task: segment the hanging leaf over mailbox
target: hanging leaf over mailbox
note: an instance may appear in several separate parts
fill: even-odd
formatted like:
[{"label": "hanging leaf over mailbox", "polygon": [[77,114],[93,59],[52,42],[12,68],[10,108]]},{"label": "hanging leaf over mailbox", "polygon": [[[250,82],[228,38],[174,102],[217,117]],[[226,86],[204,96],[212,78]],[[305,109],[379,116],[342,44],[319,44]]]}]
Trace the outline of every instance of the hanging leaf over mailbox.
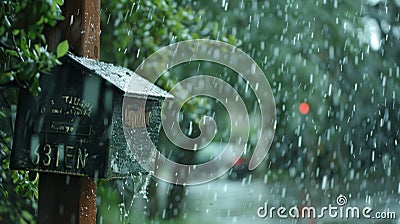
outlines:
[{"label": "hanging leaf over mailbox", "polygon": [[[128,69],[69,54],[62,59],[63,64],[54,68],[51,73],[42,75],[40,79],[42,91],[38,96],[34,97],[25,88],[20,91],[10,168],[15,169],[22,169],[38,171],[107,178],[123,177],[142,170],[129,150],[124,136],[123,125],[130,128],[136,132],[148,133],[151,140],[155,145],[161,125],[161,106],[164,99],[172,98],[171,95]],[[126,107],[122,108],[123,98],[128,94],[131,103]],[[130,88],[127,93],[128,83],[133,83],[137,84],[135,89]],[[134,144],[141,144],[139,140]],[[147,146],[139,146],[143,149]]]}]

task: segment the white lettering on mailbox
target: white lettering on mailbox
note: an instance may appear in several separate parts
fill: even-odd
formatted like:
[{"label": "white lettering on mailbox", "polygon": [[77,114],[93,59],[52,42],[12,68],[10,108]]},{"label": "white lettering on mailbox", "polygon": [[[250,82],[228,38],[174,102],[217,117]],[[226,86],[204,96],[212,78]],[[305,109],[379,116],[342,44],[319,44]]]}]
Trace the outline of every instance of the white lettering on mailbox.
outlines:
[{"label": "white lettering on mailbox", "polygon": [[87,149],[85,148],[76,147],[68,145],[67,146],[59,145],[55,145],[45,144],[42,148],[41,154],[38,147],[34,152],[35,158],[32,158],[32,163],[35,165],[42,164],[46,167],[50,167],[54,163],[55,168],[58,168],[60,165],[60,160],[64,162],[65,169],[72,169],[74,164],[76,169],[82,169],[86,167],[87,160],[88,156]]}]

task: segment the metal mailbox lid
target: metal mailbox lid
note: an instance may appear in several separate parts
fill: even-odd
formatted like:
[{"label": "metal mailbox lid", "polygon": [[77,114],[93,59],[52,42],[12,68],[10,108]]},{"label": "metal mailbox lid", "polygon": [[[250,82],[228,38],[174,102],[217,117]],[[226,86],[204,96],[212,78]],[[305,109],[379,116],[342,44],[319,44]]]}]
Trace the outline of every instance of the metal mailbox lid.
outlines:
[{"label": "metal mailbox lid", "polygon": [[157,99],[161,98],[166,99],[171,99],[174,97],[172,95],[130,70],[126,68],[99,61],[83,57],[79,57],[72,54],[65,55],[65,60],[93,73],[99,76],[108,81],[121,90],[129,97],[148,98]]}]

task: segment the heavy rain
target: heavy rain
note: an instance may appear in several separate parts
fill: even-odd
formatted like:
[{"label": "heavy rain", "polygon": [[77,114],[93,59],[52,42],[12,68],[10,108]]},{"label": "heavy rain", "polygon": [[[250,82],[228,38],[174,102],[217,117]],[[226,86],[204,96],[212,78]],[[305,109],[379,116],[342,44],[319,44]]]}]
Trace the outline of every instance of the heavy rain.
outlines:
[{"label": "heavy rain", "polygon": [[[101,1],[100,18],[100,62],[64,54],[61,44],[55,46],[55,56],[46,52],[51,47],[20,24],[25,18],[18,20],[19,6],[12,10],[10,3],[2,3],[1,52],[0,89],[1,185],[0,223],[35,223],[40,215],[38,180],[42,172],[51,171],[50,151],[37,152],[42,136],[26,142],[15,137],[14,126],[18,119],[26,119],[34,113],[34,109],[27,110],[24,116],[17,114],[22,107],[18,95],[22,88],[34,98],[42,92],[49,95],[44,101],[63,95],[57,89],[47,90],[49,69],[45,71],[44,61],[57,65],[62,56],[87,63],[87,76],[106,79],[95,85],[79,84],[74,94],[83,94],[82,102],[89,104],[92,94],[96,93],[95,101],[112,102],[112,106],[102,103],[94,104],[92,115],[105,131],[98,134],[96,124],[89,129],[103,142],[91,141],[86,146],[96,146],[88,151],[89,171],[77,166],[64,173],[93,176],[97,184],[96,207],[96,223],[367,223],[400,223],[400,178],[399,174],[400,108],[400,0],[319,0],[313,1],[297,0],[212,0],[208,1],[180,0],[121,1]],[[33,168],[17,166],[29,171],[11,171],[7,165],[15,163],[15,144],[33,148],[30,152],[39,165]],[[66,17],[67,25],[72,31],[81,18],[78,13]],[[62,4],[55,3],[54,15],[47,15],[46,19],[54,18],[61,21]],[[80,131],[78,127],[88,121],[82,116],[70,126]],[[104,149],[107,153],[93,160],[94,149]],[[137,110],[136,103],[144,100],[148,102]],[[138,82],[137,74],[149,81]],[[126,99],[133,96],[141,99],[131,101]],[[56,173],[62,171],[57,162]],[[68,51],[74,53],[72,42]],[[45,120],[38,129],[46,126]]]}]

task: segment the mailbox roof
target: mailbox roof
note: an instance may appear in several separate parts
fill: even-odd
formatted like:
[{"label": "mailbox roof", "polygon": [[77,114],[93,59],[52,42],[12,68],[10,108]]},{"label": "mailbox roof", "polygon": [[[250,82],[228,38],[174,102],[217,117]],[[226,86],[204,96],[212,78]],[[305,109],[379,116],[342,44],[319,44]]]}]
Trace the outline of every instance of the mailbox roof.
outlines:
[{"label": "mailbox roof", "polygon": [[87,70],[87,72],[93,73],[105,79],[124,92],[127,96],[149,98],[173,98],[173,96],[164,90],[153,84],[147,80],[128,69],[108,63],[102,62],[87,58],[83,57],[79,57],[69,53],[66,57],[67,61],[83,69]]}]

